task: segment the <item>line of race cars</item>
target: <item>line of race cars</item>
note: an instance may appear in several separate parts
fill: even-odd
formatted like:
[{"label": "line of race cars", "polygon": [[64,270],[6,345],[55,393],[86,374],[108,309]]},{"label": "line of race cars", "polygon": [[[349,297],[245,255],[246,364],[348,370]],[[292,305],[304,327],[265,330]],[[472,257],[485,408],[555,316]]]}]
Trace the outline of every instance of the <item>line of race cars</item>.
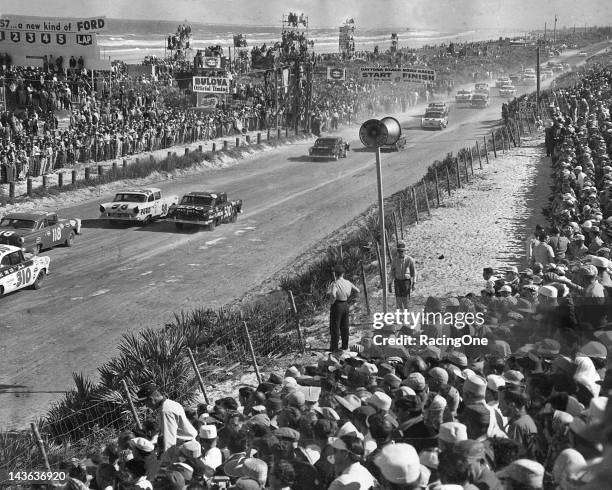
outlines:
[{"label": "line of race cars", "polygon": [[[49,274],[50,257],[38,255],[43,251],[61,245],[72,248],[76,236],[81,234],[82,220],[77,218],[59,218],[57,213],[39,212],[8,213],[0,221],[0,297],[11,292],[28,287],[39,289],[45,277]],[[242,200],[228,200],[226,192],[212,192],[196,191],[187,193],[179,200],[178,196],[162,196],[162,191],[157,188],[146,188],[127,190],[116,193],[113,201],[101,204],[99,219],[114,225],[118,223],[138,224],[145,227],[154,221],[161,220],[173,222],[177,229],[205,226],[212,231],[218,224],[236,222],[238,214],[242,212]]]}]

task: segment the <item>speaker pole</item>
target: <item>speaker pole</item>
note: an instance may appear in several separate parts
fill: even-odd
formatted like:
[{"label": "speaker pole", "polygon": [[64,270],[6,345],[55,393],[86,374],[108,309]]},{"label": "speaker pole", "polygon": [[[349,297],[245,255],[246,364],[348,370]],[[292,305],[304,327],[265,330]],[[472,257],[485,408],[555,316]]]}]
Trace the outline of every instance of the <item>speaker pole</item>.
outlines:
[{"label": "speaker pole", "polygon": [[382,279],[383,283],[381,286],[383,295],[382,299],[383,305],[383,312],[387,314],[387,273],[386,252],[385,254],[386,246],[385,219],[382,181],[380,151],[380,147],[376,146],[376,163],[377,181],[378,193],[379,215],[380,231],[381,249],[383,252],[381,255],[381,261]]}]

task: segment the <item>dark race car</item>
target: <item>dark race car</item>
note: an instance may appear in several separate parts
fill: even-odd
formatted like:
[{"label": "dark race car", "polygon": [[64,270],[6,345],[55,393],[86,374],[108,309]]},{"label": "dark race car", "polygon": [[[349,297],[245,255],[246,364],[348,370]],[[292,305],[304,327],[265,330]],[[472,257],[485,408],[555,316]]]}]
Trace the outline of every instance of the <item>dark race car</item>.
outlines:
[{"label": "dark race car", "polygon": [[346,158],[349,148],[349,144],[339,137],[321,137],[316,140],[314,146],[309,149],[309,156],[313,159],[330,159],[337,160],[340,158]]},{"label": "dark race car", "polygon": [[76,218],[68,219],[59,219],[56,213],[36,212],[26,212],[22,213],[11,213],[4,216],[0,221],[0,243],[15,246],[34,253],[39,253],[41,250],[51,248],[58,245],[72,246],[75,236],[81,232],[81,220]]}]

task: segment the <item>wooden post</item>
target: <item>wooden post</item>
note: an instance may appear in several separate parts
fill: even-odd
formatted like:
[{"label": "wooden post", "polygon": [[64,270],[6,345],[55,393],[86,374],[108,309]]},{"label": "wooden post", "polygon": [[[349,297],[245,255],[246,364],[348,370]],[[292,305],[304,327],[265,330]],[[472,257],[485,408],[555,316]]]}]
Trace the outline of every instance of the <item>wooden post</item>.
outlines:
[{"label": "wooden post", "polygon": [[136,425],[138,429],[142,430],[142,425],[139,418],[132,399],[125,379],[122,379],[121,381],[133,418]]},{"label": "wooden post", "polygon": [[513,145],[516,149],[517,143],[514,133],[510,124],[509,124],[505,126],[505,128],[509,136],[512,141]]},{"label": "wooden post", "polygon": [[294,313],[296,330],[297,330],[298,340],[300,347],[301,352],[305,352],[305,347],[302,336],[300,325],[299,317],[294,298],[294,296],[291,290],[287,291],[289,292],[290,301],[293,313]]},{"label": "wooden post", "polygon": [[184,153],[185,157],[186,156],[190,153],[190,148],[185,148]]},{"label": "wooden post", "polygon": [[123,166],[123,173],[124,171],[124,174],[127,169],[128,164],[127,159],[123,159],[123,163],[122,168]]},{"label": "wooden post", "polygon": [[167,153],[167,158],[169,161],[172,157],[172,153],[173,152],[169,151]]},{"label": "wooden post", "polygon": [[289,136],[289,127],[287,124],[285,127],[285,137],[288,138]]},{"label": "wooden post", "polygon": [[223,150],[227,150],[229,146],[229,144],[227,140],[224,140],[223,143]]},{"label": "wooden post", "polygon": [[240,147],[240,138],[238,137],[236,137],[235,142],[236,144],[235,145],[236,147]]},{"label": "wooden post", "polygon": [[27,195],[30,197],[32,197],[32,179],[33,178],[29,177],[27,179]]},{"label": "wooden post", "polygon": [[472,177],[474,176],[473,163],[473,154],[472,147],[469,147],[469,152],[470,168]]},{"label": "wooden post", "polygon": [[9,185],[9,196],[11,199],[15,197],[15,182],[10,182]]},{"label": "wooden post", "polygon": [[214,154],[216,151],[216,142],[213,142],[212,145],[212,150],[211,150]]},{"label": "wooden post", "polygon": [[58,188],[62,188],[63,186],[63,177],[64,173],[63,172],[59,172],[58,175]]},{"label": "wooden post", "polygon": [[400,194],[400,202],[398,208],[398,212],[400,223],[400,230],[401,238],[403,241],[404,237],[404,222],[402,208],[402,198]]},{"label": "wooden post", "polygon": [[261,144],[261,134],[259,131],[257,134],[257,144]]},{"label": "wooden post", "polygon": [[198,151],[201,153],[203,153],[203,145],[198,145]]},{"label": "wooden post", "polygon": [[425,180],[423,180],[424,193],[428,216],[431,217],[431,213],[429,201],[428,194],[427,184]]},{"label": "wooden post", "polygon": [[98,179],[99,178],[103,175],[103,167],[102,165],[98,165],[97,171],[98,175]]},{"label": "wooden post", "polygon": [[388,286],[384,283],[384,277],[382,269],[382,259],[380,250],[380,246],[378,242],[379,241],[375,241],[376,245],[377,260],[378,264],[380,278],[381,284],[384,289]]},{"label": "wooden post", "polygon": [[518,145],[520,148],[522,145],[521,134],[520,125],[518,119],[516,121],[516,129],[517,133]]},{"label": "wooden post", "polygon": [[412,189],[412,194],[414,207],[415,209],[416,222],[418,225],[419,221],[419,214],[417,198],[416,193],[414,186],[410,189]]},{"label": "wooden post", "polygon": [[390,242],[387,231],[385,228],[385,244],[388,258],[390,263],[392,261],[392,257],[390,245]]},{"label": "wooden post", "polygon": [[116,160],[112,162],[112,170],[115,175],[117,172],[118,164]]},{"label": "wooden post", "polygon": [[464,151],[462,159],[464,166],[465,173],[466,179],[466,183],[468,183],[470,182],[467,164],[467,157],[466,155]]},{"label": "wooden post", "polygon": [[30,425],[35,439],[36,443],[41,454],[45,465],[45,469],[49,472],[51,472],[51,469],[43,441],[41,437],[39,432],[38,427],[33,421]]},{"label": "wooden post", "polygon": [[497,158],[497,156],[495,134],[493,130],[491,131],[492,137],[492,142],[494,157]]},{"label": "wooden post", "polygon": [[267,131],[267,140],[269,143],[271,135],[270,128],[268,128]]},{"label": "wooden post", "polygon": [[479,167],[481,171],[483,169],[482,162],[482,158],[480,149],[478,141],[476,141],[476,147],[479,159]]},{"label": "wooden post", "polygon": [[526,112],[524,118],[527,124],[528,129],[529,133],[532,133],[532,127],[527,113]]},{"label": "wooden post", "polygon": [[367,284],[363,263],[360,263],[361,275],[362,282],[364,294],[364,297],[366,304],[367,313],[368,317],[372,314],[371,313],[369,301],[369,297],[368,293]]},{"label": "wooden post", "polygon": [[449,171],[448,165],[446,165],[445,168],[446,177],[447,189],[448,196],[452,195],[451,194],[450,176]]},{"label": "wooden post", "polygon": [[198,366],[196,362],[191,349],[187,346],[187,350],[192,366],[202,393],[206,403],[208,406],[209,401],[203,380],[199,371]]},{"label": "wooden post", "polygon": [[488,164],[490,163],[489,161],[488,150],[487,145],[486,136],[483,136],[484,144],[484,148],[486,160],[487,165]]},{"label": "wooden post", "polygon": [[281,130],[282,129],[278,128],[277,133],[277,139],[280,140],[281,138],[282,132],[281,134]]},{"label": "wooden post", "polygon": [[505,135],[503,131],[501,132],[502,142],[502,153],[505,154],[505,148],[506,146]]},{"label": "wooden post", "polygon": [[398,229],[397,216],[394,210],[393,215],[393,221],[395,237],[396,243],[397,243],[400,241]]},{"label": "wooden post", "polygon": [[437,207],[441,206],[440,205],[440,200],[439,181],[437,171],[436,167],[435,169],[434,167],[434,173],[435,183],[436,193]]},{"label": "wooden post", "polygon": [[457,187],[458,189],[461,188],[460,172],[459,163],[459,159],[457,156],[455,159],[455,167],[456,173]]},{"label": "wooden post", "polygon": [[48,186],[48,175],[44,174],[42,177],[42,187],[46,189]]},{"label": "wooden post", "polygon": [[76,185],[77,179],[77,170],[72,170],[71,177],[71,182],[73,186]]},{"label": "wooden post", "polygon": [[258,382],[260,385],[262,382],[261,374],[260,374],[256,359],[255,354],[252,343],[247,325],[245,321],[243,321],[243,324],[245,331],[252,362]]}]

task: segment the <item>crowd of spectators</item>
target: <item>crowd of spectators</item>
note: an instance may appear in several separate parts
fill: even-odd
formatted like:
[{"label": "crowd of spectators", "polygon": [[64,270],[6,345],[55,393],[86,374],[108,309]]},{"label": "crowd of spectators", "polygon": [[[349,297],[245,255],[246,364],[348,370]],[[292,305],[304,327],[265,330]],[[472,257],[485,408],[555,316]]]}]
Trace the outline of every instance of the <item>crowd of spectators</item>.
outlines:
[{"label": "crowd of spectators", "polygon": [[[612,237],[612,121],[610,117],[612,69],[600,66],[588,72],[574,87],[554,93],[553,124],[546,131],[546,143],[554,178],[547,227],[539,226],[526,244],[527,269],[483,270],[484,288],[479,295],[427,299],[423,313],[483,316],[483,325],[429,322],[419,328],[430,339],[458,339],[464,335],[488,340],[486,347],[444,342],[411,350],[397,344],[373,345],[371,331],[348,351],[329,352],[315,362],[291,366],[283,374],[273,373],[257,386],[241,386],[236,394],[188,409],[165,397],[162,389],[150,383],[141,388],[137,397],[152,413],[142,429],[124,432],[87,462],[72,465],[68,488],[195,489],[216,488],[293,490],[331,489],[448,490],[500,489],[529,490],[609,489],[612,478],[612,404],[607,403],[612,384],[612,369],[608,364],[608,351],[612,346],[610,295],[612,290],[610,252]],[[390,323],[375,333],[389,337],[415,334],[410,327]]]}]

